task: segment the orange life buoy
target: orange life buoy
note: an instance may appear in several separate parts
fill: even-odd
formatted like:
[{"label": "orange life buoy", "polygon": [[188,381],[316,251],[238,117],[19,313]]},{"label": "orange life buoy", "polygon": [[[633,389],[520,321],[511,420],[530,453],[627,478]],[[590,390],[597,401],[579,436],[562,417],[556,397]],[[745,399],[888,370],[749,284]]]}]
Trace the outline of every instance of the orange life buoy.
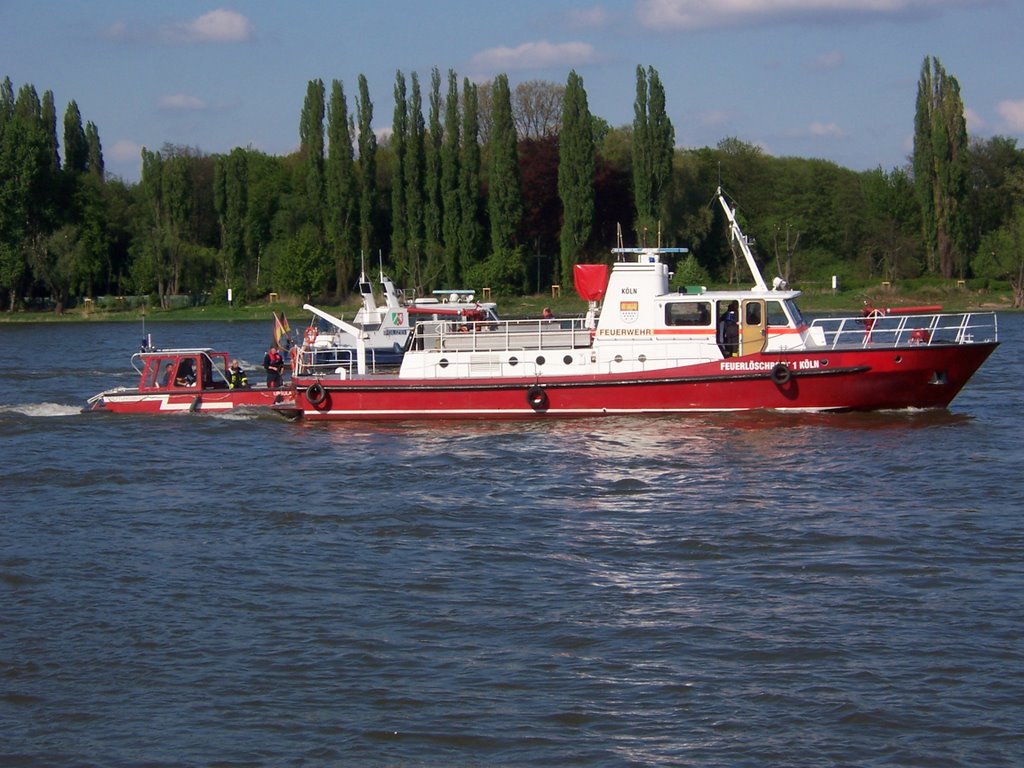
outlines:
[{"label": "orange life buoy", "polygon": [[318,336],[318,329],[314,326],[308,326],[304,333],[304,337],[306,344],[310,345],[313,344]]}]

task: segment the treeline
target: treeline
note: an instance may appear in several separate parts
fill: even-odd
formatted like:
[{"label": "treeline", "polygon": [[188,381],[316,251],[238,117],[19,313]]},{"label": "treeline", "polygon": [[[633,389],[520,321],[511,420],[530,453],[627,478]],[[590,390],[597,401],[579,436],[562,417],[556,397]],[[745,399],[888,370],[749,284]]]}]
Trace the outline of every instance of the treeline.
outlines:
[{"label": "treeline", "polygon": [[506,75],[482,85],[434,70],[425,89],[415,74],[396,73],[391,133],[378,140],[367,82],[361,75],[351,103],[341,81],[310,81],[299,121],[300,149],[282,158],[241,147],[219,156],[181,145],[143,150],[141,180],[133,185],[105,176],[99,132],[72,101],[65,109],[60,143],[52,94],[24,84],[16,95],[8,77],[0,89],[0,306],[10,311],[45,300],[59,309],[86,298],[141,293],[166,306],[171,296],[190,295],[196,301],[224,301],[229,288],[241,302],[275,292],[308,298],[341,300],[351,292],[363,262],[375,273],[379,257],[398,283],[421,293],[437,288],[490,287],[495,296],[531,293],[570,282],[573,262],[604,259],[616,242],[688,246],[692,253],[675,266],[677,283],[748,281],[727,243],[722,218],[710,202],[720,182],[734,200],[768,274],[778,273],[794,284],[826,283],[836,274],[845,285],[926,277],[1010,283],[1018,306],[1024,303],[1024,153],[1010,137],[969,141],[957,82],[930,56],[922,68],[915,114],[915,150],[906,167],[857,173],[820,159],[775,158],[734,137],[711,148],[678,150],[657,71],[637,67],[633,124],[616,128],[590,113],[582,79],[572,71],[564,85],[534,81],[511,89]]}]

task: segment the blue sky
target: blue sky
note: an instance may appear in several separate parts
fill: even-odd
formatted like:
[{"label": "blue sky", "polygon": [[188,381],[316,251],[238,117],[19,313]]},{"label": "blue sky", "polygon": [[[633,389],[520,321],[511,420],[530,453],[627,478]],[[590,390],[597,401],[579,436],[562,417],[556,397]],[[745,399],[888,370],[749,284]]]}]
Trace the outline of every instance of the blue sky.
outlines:
[{"label": "blue sky", "polygon": [[279,156],[297,147],[299,115],[309,79],[342,80],[352,112],[359,74],[367,76],[378,132],[390,127],[396,71],[417,72],[427,88],[432,67],[483,82],[504,71],[513,85],[530,79],[564,83],[571,68],[582,76],[592,111],[617,126],[632,122],[636,65],[654,66],[663,81],[679,147],[713,146],[729,135],[759,145],[771,155],[826,158],[854,170],[903,166],[910,151],[916,88],[924,56],[935,55],[960,83],[972,136],[1010,135],[1024,145],[1024,4],[1018,0],[609,0],[605,2],[438,0],[430,2],[318,2],[255,0],[168,3],[143,0],[0,0],[0,77],[53,92],[60,119],[70,99],[99,130],[108,171],[132,183],[139,178],[139,148],[159,149],[166,141],[216,154],[245,145]]}]

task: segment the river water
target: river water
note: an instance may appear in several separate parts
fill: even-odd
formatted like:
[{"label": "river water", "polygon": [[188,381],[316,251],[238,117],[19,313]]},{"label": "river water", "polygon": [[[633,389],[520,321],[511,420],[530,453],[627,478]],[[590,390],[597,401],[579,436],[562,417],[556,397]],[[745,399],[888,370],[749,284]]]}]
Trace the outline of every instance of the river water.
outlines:
[{"label": "river water", "polygon": [[[0,766],[646,766],[1004,766],[1024,764],[1024,536],[1021,525],[1024,315],[1000,315],[1001,346],[946,412],[829,415],[751,414],[487,424],[304,424],[245,414],[132,417],[77,412],[88,396],[110,386],[134,382],[126,361],[142,337],[139,326],[112,323],[0,325],[0,442],[5,470],[0,526]],[[149,324],[158,345],[224,347],[257,368],[272,330],[270,322]]]}]

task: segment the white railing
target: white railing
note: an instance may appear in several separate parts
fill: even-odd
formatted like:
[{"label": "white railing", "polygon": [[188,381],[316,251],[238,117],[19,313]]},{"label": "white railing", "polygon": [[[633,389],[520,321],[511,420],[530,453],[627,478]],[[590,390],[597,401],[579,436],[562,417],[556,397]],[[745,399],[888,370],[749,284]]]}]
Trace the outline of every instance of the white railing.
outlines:
[{"label": "white railing", "polygon": [[844,349],[874,347],[897,347],[911,345],[936,345],[986,343],[998,341],[997,317],[993,312],[926,314],[883,314],[877,317],[854,317],[820,318],[812,321],[811,326],[822,328],[827,348]]},{"label": "white railing", "polygon": [[[358,354],[356,349],[345,347],[315,347],[309,348],[301,347],[293,365],[293,375],[306,376],[334,376],[341,369],[351,376],[358,371]],[[366,368],[368,373],[375,373],[381,370],[394,369],[395,363],[383,364],[377,361],[373,348],[366,350]]]},{"label": "white railing", "polygon": [[417,324],[411,344],[415,350],[463,351],[474,352],[589,348],[592,344],[591,330],[584,326],[583,318],[555,320],[523,320],[466,322],[436,321],[425,321]]}]

